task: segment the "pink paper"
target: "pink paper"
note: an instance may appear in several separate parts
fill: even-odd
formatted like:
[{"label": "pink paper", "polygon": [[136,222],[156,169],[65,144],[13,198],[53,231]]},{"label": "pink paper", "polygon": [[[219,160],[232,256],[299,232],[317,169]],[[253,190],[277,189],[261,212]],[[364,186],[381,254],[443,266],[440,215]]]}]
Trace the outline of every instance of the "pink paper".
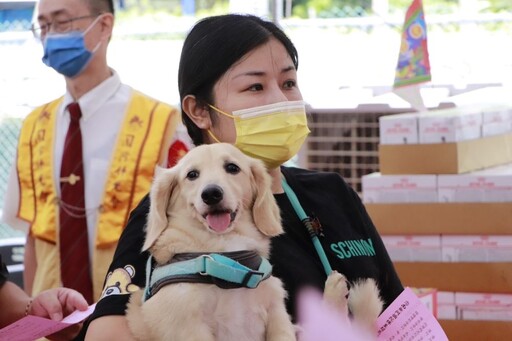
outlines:
[{"label": "pink paper", "polygon": [[376,339],[366,331],[359,329],[357,325],[350,323],[347,317],[342,316],[335,310],[325,304],[320,293],[311,289],[302,291],[299,297],[299,341],[337,341],[341,340],[360,341],[371,341]]},{"label": "pink paper", "polygon": [[29,315],[7,326],[0,330],[0,340],[19,341],[25,341],[38,339],[57,332],[71,325],[81,322],[90,315],[91,315],[95,308],[95,304],[93,304],[85,311],[75,311],[61,321],[55,321],[45,318]]},{"label": "pink paper", "polygon": [[448,341],[447,337],[439,323],[433,315],[410,288],[406,288],[395,300],[379,317],[377,321],[378,327],[378,341]]}]

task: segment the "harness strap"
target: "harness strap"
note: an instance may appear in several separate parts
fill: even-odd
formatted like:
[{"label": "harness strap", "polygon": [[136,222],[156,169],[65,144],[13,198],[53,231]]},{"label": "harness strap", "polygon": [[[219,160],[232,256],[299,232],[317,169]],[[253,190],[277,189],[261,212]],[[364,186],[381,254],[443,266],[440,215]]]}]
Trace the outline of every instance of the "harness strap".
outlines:
[{"label": "harness strap", "polygon": [[282,181],[282,185],[285,192],[297,215],[301,221],[305,226],[309,233],[316,251],[320,259],[324,269],[324,270],[328,277],[331,273],[332,269],[322,246],[316,232],[312,227],[310,223],[311,219],[307,216],[298,199],[295,193],[292,189],[288,184],[285,178],[283,176]]},{"label": "harness strap", "polygon": [[[204,254],[189,260],[175,262],[161,266],[157,266],[152,272],[152,263],[153,258],[149,256],[146,267],[146,286],[143,298],[143,302],[155,294],[159,289],[165,285],[178,282],[193,282],[208,283],[212,282],[218,284],[211,279],[218,279],[232,283],[237,287],[256,288],[260,282],[270,277],[272,268],[268,260],[262,257],[258,256],[261,260],[258,269],[254,270],[226,256],[216,253]],[[195,275],[201,277],[210,278],[207,280],[190,280],[195,277],[189,275]]]}]

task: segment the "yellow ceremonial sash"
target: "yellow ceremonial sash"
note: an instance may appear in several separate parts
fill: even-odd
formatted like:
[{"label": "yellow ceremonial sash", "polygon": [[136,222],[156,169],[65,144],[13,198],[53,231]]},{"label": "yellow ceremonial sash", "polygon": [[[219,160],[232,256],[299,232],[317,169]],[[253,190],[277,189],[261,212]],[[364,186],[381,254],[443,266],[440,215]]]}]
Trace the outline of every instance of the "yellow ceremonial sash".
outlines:
[{"label": "yellow ceremonial sash", "polygon": [[116,150],[113,157],[100,211],[96,244],[97,248],[108,247],[117,242],[126,223],[130,212],[149,191],[153,178],[155,167],[158,163],[167,127],[171,119],[179,115],[175,109],[158,102],[150,101],[142,94],[135,92],[131,102],[129,113],[125,121],[117,142]]},{"label": "yellow ceremonial sash", "polygon": [[[108,247],[117,242],[131,211],[149,190],[153,176],[155,167],[158,163],[167,127],[170,121],[178,113],[172,107],[147,97],[139,92],[134,91],[116,145],[108,174],[97,226],[96,247]],[[54,133],[57,111],[61,98],[35,110],[24,121],[20,135],[18,148],[17,167],[21,191],[18,217],[32,223],[31,232],[35,237],[56,243],[58,208],[53,173],[53,155]]]},{"label": "yellow ceremonial sash", "polygon": [[[126,224],[130,212],[149,191],[155,169],[169,133],[168,129],[170,125],[175,125],[179,114],[176,109],[148,97],[134,90],[114,150],[105,186],[96,226],[95,252],[93,256],[93,269],[94,295],[97,299],[101,292],[104,278],[116,244]],[[60,281],[60,268],[58,252],[58,227],[59,207],[53,168],[54,134],[58,110],[63,98],[60,98],[36,109],[24,120],[20,134],[17,153],[17,168],[20,190],[20,199],[18,217],[31,223],[30,233],[36,238],[36,254],[38,261],[38,269],[34,283],[34,293],[58,285]],[[38,275],[47,271],[46,276]]]},{"label": "yellow ceremonial sash", "polygon": [[58,108],[62,100],[62,97],[34,110],[24,121],[20,133],[18,144],[16,164],[20,191],[20,199],[18,217],[31,223],[31,233],[41,239],[55,243],[55,238],[58,213],[56,213],[58,199],[56,194],[53,176],[53,154],[54,136],[53,132],[55,128]]}]

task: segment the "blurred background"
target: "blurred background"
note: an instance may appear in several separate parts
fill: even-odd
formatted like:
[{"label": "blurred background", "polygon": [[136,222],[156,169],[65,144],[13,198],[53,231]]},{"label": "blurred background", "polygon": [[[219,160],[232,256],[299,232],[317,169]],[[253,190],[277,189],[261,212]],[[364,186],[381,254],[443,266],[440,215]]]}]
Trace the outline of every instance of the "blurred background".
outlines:
[{"label": "blurred background", "polygon": [[[305,147],[295,162],[307,168],[340,172],[357,191],[361,192],[361,176],[378,170],[378,117],[412,110],[410,105],[392,92],[405,13],[412,0],[115,0],[116,24],[109,52],[109,64],[117,70],[124,82],[163,101],[179,106],[177,71],[182,42],[189,28],[201,17],[232,12],[251,13],[271,19],[281,25],[299,50],[299,85],[309,106],[311,134]],[[450,107],[454,105],[508,99],[512,76],[512,0],[424,0],[432,81],[422,85],[422,95],[428,108]],[[0,210],[3,203],[7,178],[15,153],[17,137],[22,119],[35,107],[61,95],[65,91],[63,78],[41,62],[42,46],[30,32],[37,1],[0,1]],[[0,242],[9,238],[24,238],[20,233],[2,225],[0,229]]]}]

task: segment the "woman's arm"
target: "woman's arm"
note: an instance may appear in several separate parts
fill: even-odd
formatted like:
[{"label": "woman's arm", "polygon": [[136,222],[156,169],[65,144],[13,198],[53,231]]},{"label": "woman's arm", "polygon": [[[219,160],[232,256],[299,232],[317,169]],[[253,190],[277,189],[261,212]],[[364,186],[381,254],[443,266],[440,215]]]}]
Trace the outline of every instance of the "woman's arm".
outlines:
[{"label": "woman's arm", "polygon": [[129,329],[125,316],[119,316],[111,315],[97,318],[90,323],[85,339],[87,341],[103,341],[122,340],[126,341],[135,340]]},{"label": "woman's arm", "polygon": [[27,294],[30,295],[32,294],[33,283],[37,266],[37,262],[35,252],[35,242],[33,237],[28,232],[26,239],[25,249],[24,254],[24,269],[23,273],[24,289]]},{"label": "woman's arm", "polygon": [[[20,288],[14,283],[7,281],[0,288],[0,304],[2,308],[0,310],[0,328],[10,324],[22,318],[27,315],[33,315],[59,321],[65,316],[77,309],[82,310],[86,310],[88,306],[86,301],[81,294],[71,289],[65,288],[55,288],[44,291],[32,299]],[[79,325],[74,325],[47,337],[51,340],[68,340],[73,338],[79,333]]]},{"label": "woman's arm", "polygon": [[145,274],[148,252],[140,253],[145,238],[144,227],[146,223],[146,217],[149,211],[149,198],[146,196],[132,212],[126,227],[123,231],[118,243],[111,265],[106,276],[104,293],[96,305],[95,310],[84,327],[85,340],[132,340],[134,336],[130,334],[125,316],[126,306],[132,292],[144,287],[146,278]]},{"label": "woman's arm", "polygon": [[25,309],[29,306],[30,298],[24,291],[15,284],[11,282],[7,281],[1,286],[0,291],[0,303],[1,307],[0,312],[0,328],[1,328],[25,316]]}]

